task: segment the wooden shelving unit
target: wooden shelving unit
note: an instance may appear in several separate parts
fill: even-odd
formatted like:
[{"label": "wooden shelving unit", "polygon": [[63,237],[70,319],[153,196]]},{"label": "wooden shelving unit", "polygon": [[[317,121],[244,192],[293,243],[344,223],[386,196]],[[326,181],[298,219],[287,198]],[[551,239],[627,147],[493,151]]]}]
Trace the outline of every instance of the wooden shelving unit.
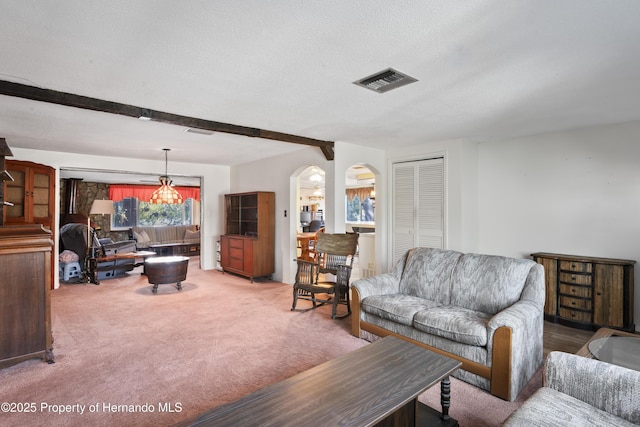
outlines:
[{"label": "wooden shelving unit", "polygon": [[220,239],[221,251],[221,265],[223,272],[230,272],[248,277],[253,281],[254,277],[271,276],[275,270],[275,192],[249,192],[225,195],[225,233]]}]

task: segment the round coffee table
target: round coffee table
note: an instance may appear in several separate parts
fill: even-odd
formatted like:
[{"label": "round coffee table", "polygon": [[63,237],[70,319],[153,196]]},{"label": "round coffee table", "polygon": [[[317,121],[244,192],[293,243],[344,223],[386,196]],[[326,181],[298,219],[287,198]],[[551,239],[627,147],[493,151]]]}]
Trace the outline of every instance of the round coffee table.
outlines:
[{"label": "round coffee table", "polygon": [[153,285],[152,293],[157,293],[158,284],[170,284],[175,283],[178,290],[182,290],[181,282],[186,279],[189,258],[185,256],[169,256],[165,257],[156,257],[145,259],[145,271],[149,283]]}]

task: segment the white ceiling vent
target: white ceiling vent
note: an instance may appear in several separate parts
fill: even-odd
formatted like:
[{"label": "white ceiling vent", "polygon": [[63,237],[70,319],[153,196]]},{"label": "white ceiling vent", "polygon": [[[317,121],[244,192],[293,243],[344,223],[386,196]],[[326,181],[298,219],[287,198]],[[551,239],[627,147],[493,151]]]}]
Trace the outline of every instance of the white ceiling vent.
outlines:
[{"label": "white ceiling vent", "polygon": [[204,135],[211,135],[215,132],[211,131],[202,129],[194,128],[188,128],[187,127],[186,132],[199,134]]},{"label": "white ceiling vent", "polygon": [[377,73],[354,82],[353,83],[379,93],[384,93],[393,89],[418,81],[417,79],[402,73],[392,68],[387,69]]}]

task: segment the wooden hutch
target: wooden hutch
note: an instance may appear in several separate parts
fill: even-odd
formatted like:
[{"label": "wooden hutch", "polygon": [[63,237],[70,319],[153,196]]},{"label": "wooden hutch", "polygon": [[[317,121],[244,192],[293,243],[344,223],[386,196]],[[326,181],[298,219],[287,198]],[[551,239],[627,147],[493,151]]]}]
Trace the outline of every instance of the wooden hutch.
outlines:
[{"label": "wooden hutch", "polygon": [[[0,190],[0,260],[0,326],[0,367],[12,365],[31,358],[40,357],[53,364],[50,292],[52,284],[52,251],[53,246],[52,233],[40,224],[27,223],[40,215],[47,217],[53,214],[51,193],[44,209],[40,209],[39,202],[33,202],[41,195],[38,187],[42,182],[53,183],[49,178],[29,182],[28,178],[23,181],[25,185],[21,192],[14,191],[28,175],[27,170],[14,168],[16,162],[5,161],[5,156],[12,155],[4,139],[0,138],[0,175],[3,181]],[[12,197],[18,195],[14,204]],[[20,217],[13,214],[21,212]],[[5,201],[5,194],[10,197]],[[14,180],[14,173],[18,179]]]},{"label": "wooden hutch", "polygon": [[225,233],[221,238],[221,265],[223,272],[230,272],[248,277],[253,281],[253,277],[271,276],[275,270],[275,192],[249,192],[247,193],[229,194],[225,195]]}]

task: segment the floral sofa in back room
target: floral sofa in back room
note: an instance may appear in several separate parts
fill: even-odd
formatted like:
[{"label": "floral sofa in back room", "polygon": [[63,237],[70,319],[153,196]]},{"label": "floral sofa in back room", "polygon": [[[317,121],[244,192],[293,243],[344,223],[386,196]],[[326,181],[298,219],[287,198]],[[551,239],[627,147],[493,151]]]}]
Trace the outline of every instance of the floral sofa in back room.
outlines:
[{"label": "floral sofa in back room", "polygon": [[352,284],[353,303],[352,334],[372,339],[367,332],[376,336],[394,335],[461,361],[463,366],[453,376],[486,390],[503,399],[513,401],[543,362],[543,309],[545,297],[544,272],[542,266],[529,259],[517,259],[494,255],[464,254],[456,251],[427,248],[416,248],[409,251],[396,263],[391,272],[359,280]]},{"label": "floral sofa in back room", "polygon": [[162,245],[182,243],[200,244],[200,232],[197,225],[167,225],[165,226],[136,226],[131,228],[131,238],[136,240],[136,245],[138,250],[144,250],[149,248],[154,245]]}]

